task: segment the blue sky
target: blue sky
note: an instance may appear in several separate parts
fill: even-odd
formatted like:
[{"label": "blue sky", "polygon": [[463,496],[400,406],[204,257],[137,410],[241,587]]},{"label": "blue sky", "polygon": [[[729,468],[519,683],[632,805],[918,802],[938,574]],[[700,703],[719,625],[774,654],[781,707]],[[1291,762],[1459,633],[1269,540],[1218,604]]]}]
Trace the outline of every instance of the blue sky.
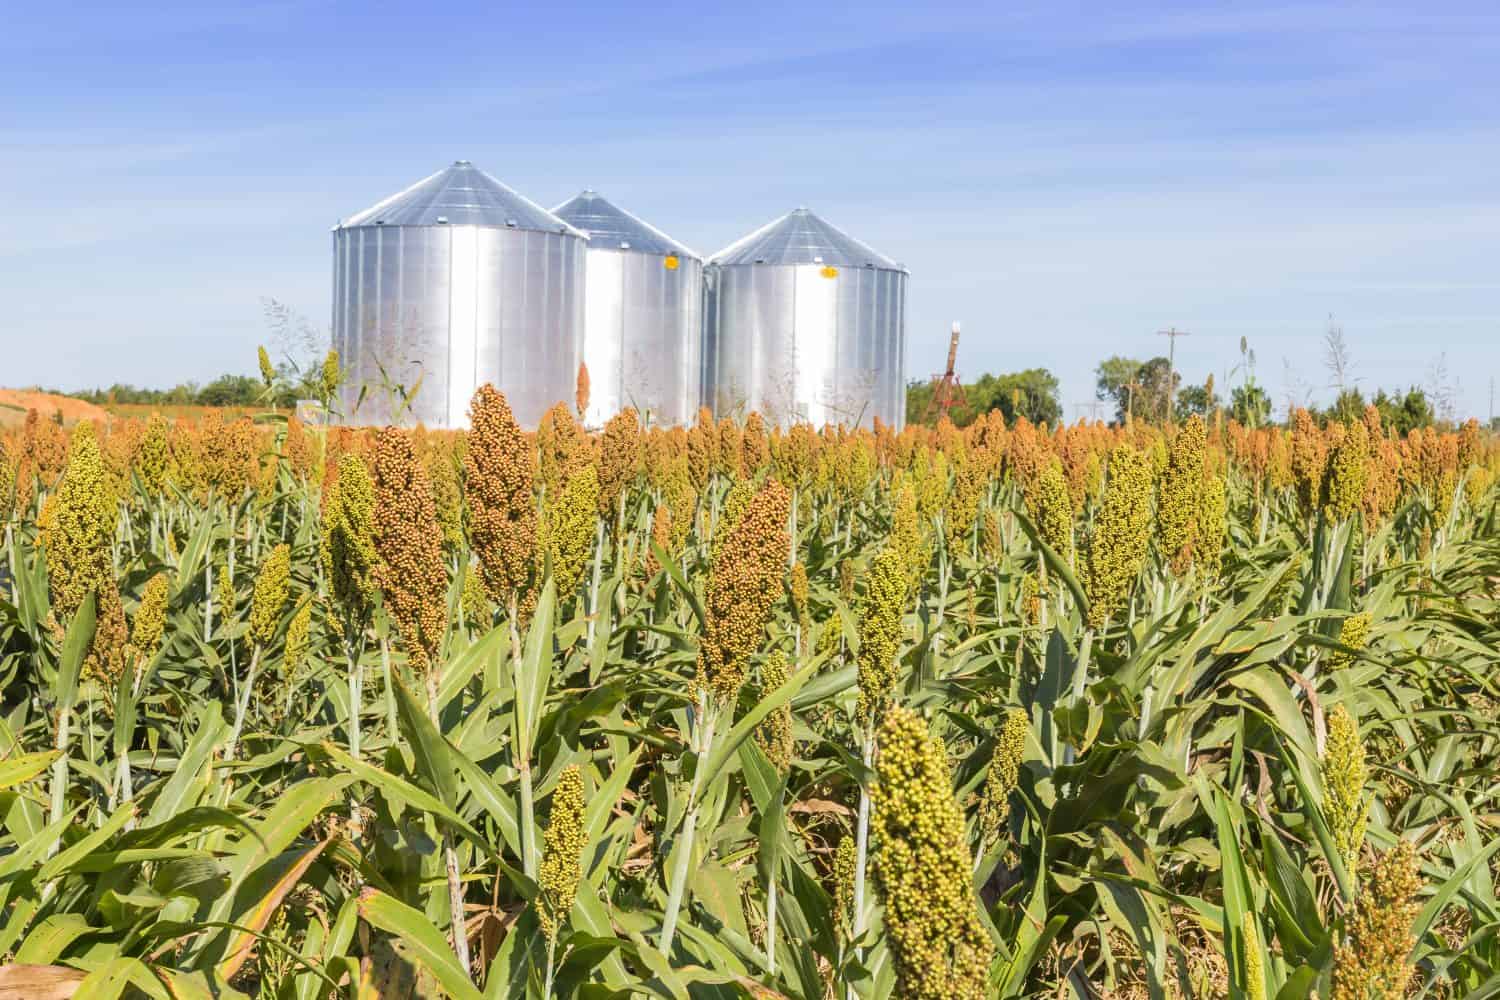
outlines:
[{"label": "blue sky", "polygon": [[1489,3],[1225,3],[807,4],[559,4],[169,3],[8,5],[0,55],[0,385],[166,384],[253,369],[265,295],[283,300],[326,328],[330,293],[330,225],[458,158],[467,158],[545,206],[591,186],[706,254],[800,203],[911,267],[908,379],[940,369],[951,320],[963,320],[962,374],[1045,366],[1060,376],[1069,419],[1093,397],[1092,368],[1105,355],[1162,353],[1168,324],[1192,331],[1176,352],[1185,379],[1224,378],[1246,336],[1273,396],[1329,399],[1321,336],[1331,314],[1343,326],[1362,388],[1447,383],[1460,416],[1488,414],[1491,379],[1500,375],[1500,6]]}]

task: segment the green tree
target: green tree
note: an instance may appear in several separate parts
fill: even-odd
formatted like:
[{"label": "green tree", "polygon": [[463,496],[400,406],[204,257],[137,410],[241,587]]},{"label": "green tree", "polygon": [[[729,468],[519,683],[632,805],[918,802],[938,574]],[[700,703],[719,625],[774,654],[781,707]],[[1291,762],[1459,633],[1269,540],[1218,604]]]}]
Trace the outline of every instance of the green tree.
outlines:
[{"label": "green tree", "polygon": [[[1136,382],[1143,363],[1138,360],[1116,355],[1102,361],[1096,368],[1096,399],[1115,403],[1117,420],[1123,421],[1132,398],[1132,383]],[[1137,406],[1135,412],[1141,412]]]},{"label": "green tree", "polygon": [[1272,401],[1264,389],[1253,382],[1248,382],[1234,388],[1231,394],[1231,413],[1233,418],[1241,424],[1253,428],[1263,426],[1270,421],[1272,409]]},{"label": "green tree", "polygon": [[1349,423],[1363,418],[1366,402],[1361,391],[1356,387],[1349,387],[1340,392],[1327,414],[1330,419],[1343,423]]},{"label": "green tree", "polygon": [[1096,367],[1096,399],[1115,402],[1117,419],[1124,422],[1129,406],[1132,416],[1151,420],[1162,420],[1169,416],[1169,408],[1179,386],[1180,378],[1172,369],[1168,359],[1160,356],[1141,362],[1120,356],[1111,356]]},{"label": "green tree", "polygon": [[1383,426],[1394,429],[1403,436],[1413,430],[1430,426],[1435,420],[1434,409],[1425,392],[1417,387],[1410,387],[1404,395],[1390,394],[1381,389],[1372,401],[1380,415]]},{"label": "green tree", "polygon": [[203,388],[196,401],[201,405],[218,406],[247,406],[255,404],[262,392],[262,386],[258,380],[247,376],[226,374],[221,376]]},{"label": "green tree", "polygon": [[1205,384],[1191,384],[1183,387],[1177,394],[1176,413],[1177,419],[1183,420],[1190,416],[1195,415],[1208,419],[1222,403],[1217,393],[1211,393]]},{"label": "green tree", "polygon": [[[967,426],[980,416],[998,408],[1009,424],[1022,415],[1035,424],[1045,422],[1054,426],[1061,420],[1062,412],[1058,379],[1045,368],[1034,368],[1018,372],[995,375],[986,373],[973,383],[963,386],[964,401],[950,409],[949,418],[959,427]],[[934,391],[931,381],[912,381],[907,388],[907,420],[917,424],[926,420]]]}]

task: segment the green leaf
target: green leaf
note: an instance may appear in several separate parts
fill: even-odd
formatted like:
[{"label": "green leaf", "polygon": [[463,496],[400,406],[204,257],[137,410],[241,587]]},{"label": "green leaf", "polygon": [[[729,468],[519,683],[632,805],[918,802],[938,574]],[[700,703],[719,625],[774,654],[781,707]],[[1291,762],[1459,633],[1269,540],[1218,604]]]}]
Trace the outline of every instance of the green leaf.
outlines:
[{"label": "green leaf", "polygon": [[412,958],[433,975],[454,1000],[484,1000],[484,996],[471,982],[466,971],[460,966],[452,949],[442,933],[420,912],[375,889],[366,889],[360,895],[358,909],[360,916],[374,926],[396,936],[403,942]]},{"label": "green leaf", "polygon": [[1073,596],[1080,615],[1086,621],[1089,607],[1089,603],[1084,590],[1066,560],[1042,539],[1038,530],[1025,514],[1018,510],[1012,510],[1012,514],[1045,560],[1050,571],[1056,574],[1063,582]]},{"label": "green leaf", "polygon": [[[425,707],[402,681],[398,680],[395,685],[399,719],[402,729],[412,748],[418,772],[426,779],[444,805],[451,811],[456,808],[459,796],[453,763],[447,744],[434,726]],[[352,759],[329,743],[324,743],[324,749],[344,760]]]},{"label": "green leaf", "polygon": [[770,714],[790,702],[815,673],[810,669],[802,669],[797,672],[784,684],[768,697],[764,698],[735,725],[726,738],[715,740],[716,745],[709,757],[703,780],[703,788],[710,788],[720,772],[724,769],[731,755],[736,754],[739,747]]},{"label": "green leaf", "polygon": [[0,791],[20,784],[44,772],[60,755],[57,750],[24,754],[18,757],[0,761]]},{"label": "green leaf", "polygon": [[89,593],[69,623],[64,639],[60,656],[56,695],[57,703],[64,709],[71,708],[75,702],[79,677],[84,658],[93,640],[96,618],[96,595]]},{"label": "green leaf", "polygon": [[515,715],[516,759],[530,761],[551,676],[553,659],[553,621],[556,602],[554,585],[550,577],[544,586],[528,630],[521,663],[517,667]]}]

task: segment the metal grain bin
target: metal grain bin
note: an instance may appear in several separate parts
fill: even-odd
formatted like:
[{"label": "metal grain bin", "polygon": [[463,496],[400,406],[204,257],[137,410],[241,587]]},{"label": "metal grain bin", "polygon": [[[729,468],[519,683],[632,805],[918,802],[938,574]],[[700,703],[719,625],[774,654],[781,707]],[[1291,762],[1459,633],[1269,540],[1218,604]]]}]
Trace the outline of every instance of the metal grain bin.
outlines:
[{"label": "metal grain bin", "polygon": [[693,421],[701,397],[702,261],[692,250],[593,192],[587,189],[552,212],[588,236],[584,347],[583,356],[590,375],[591,393],[584,421],[595,428],[628,405],[664,425],[683,425]]},{"label": "metal grain bin", "polygon": [[754,411],[781,425],[793,423],[871,425],[876,417],[899,429],[905,422],[905,297],[908,272],[894,261],[849,236],[806,209],[798,209],[747,236],[710,258],[706,270],[703,396],[718,417]]},{"label": "metal grain bin", "polygon": [[404,422],[444,428],[467,427],[467,406],[477,386],[490,381],[505,394],[522,426],[535,426],[548,406],[572,399],[582,348],[586,241],[581,233],[466,161],[462,160],[342,223],[333,230],[334,272],[333,341],[347,372],[340,400],[345,423],[378,424],[392,421],[395,384],[417,391]]}]

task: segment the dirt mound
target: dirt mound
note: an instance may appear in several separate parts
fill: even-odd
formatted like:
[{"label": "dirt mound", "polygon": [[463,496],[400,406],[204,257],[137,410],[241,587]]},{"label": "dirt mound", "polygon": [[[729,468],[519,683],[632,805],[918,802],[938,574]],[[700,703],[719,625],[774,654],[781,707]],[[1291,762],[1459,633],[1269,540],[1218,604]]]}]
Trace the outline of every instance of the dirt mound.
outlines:
[{"label": "dirt mound", "polygon": [[100,406],[73,398],[34,390],[0,389],[0,425],[6,425],[23,421],[28,410],[36,409],[42,417],[51,417],[56,413],[60,413],[65,426],[71,426],[81,420],[91,420],[104,423],[109,420],[109,413]]}]

